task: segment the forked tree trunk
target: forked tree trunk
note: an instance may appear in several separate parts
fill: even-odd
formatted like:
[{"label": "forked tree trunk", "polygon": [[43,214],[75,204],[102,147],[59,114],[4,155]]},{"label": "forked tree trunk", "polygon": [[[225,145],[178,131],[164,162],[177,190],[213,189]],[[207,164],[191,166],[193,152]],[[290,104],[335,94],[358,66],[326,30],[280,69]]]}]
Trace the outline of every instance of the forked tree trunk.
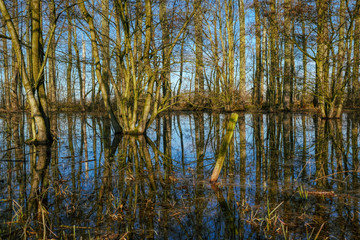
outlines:
[{"label": "forked tree trunk", "polygon": [[[46,95],[40,90],[45,90],[39,86],[44,83],[37,84],[38,82],[33,81],[33,78],[30,78],[26,70],[27,70],[24,59],[18,34],[6,7],[4,0],[0,0],[0,11],[1,11],[7,27],[9,31],[16,56],[18,60],[21,65],[21,71],[22,79],[25,90],[30,108],[32,121],[33,121],[32,132],[34,140],[41,143],[51,141],[51,138],[49,122],[44,110],[42,104],[46,103]],[[39,30],[40,17],[39,13],[40,9],[37,5],[38,1],[33,1],[32,4],[36,6],[32,8],[33,15],[33,20],[32,29],[34,41],[32,48],[33,48],[33,52],[32,59],[36,61],[33,64],[41,63],[40,62],[39,48],[40,28]],[[37,92],[42,103],[38,102],[35,96],[36,90]],[[36,88],[32,87],[35,83]],[[39,40],[35,42],[35,39]],[[38,77],[36,74],[36,80]],[[35,18],[38,22],[36,23]]]}]

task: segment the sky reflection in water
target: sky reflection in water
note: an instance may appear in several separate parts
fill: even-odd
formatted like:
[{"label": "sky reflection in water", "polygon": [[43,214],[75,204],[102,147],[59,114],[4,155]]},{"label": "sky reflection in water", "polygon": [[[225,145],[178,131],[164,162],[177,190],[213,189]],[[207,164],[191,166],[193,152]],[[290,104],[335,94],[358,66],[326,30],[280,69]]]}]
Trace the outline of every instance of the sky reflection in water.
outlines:
[{"label": "sky reflection in water", "polygon": [[53,237],[73,238],[75,226],[75,236],[141,239],[146,238],[167,239],[190,239],[194,238],[211,239],[276,238],[290,237],[294,239],[311,237],[332,238],[355,238],[360,235],[359,224],[359,117],[348,113],[340,120],[325,121],[311,115],[289,114],[240,114],[225,164],[216,187],[209,184],[209,180],[228,115],[208,114],[166,114],[153,124],[146,137],[115,137],[106,118],[87,115],[61,114],[52,118],[58,140],[50,150],[21,145],[28,136],[19,114],[2,118],[0,177],[0,237],[5,238],[25,236],[24,227],[27,222],[26,237],[33,238],[46,236]]}]

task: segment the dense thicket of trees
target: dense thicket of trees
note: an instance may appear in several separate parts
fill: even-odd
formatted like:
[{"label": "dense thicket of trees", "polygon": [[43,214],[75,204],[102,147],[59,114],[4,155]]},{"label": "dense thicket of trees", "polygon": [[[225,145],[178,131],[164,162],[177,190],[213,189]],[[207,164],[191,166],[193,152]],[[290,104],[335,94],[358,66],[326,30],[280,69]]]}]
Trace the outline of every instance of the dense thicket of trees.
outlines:
[{"label": "dense thicket of trees", "polygon": [[225,0],[162,0],[158,1],[142,0],[110,0],[64,1],[54,0],[42,1],[0,0],[1,20],[1,105],[8,111],[21,109],[24,96],[33,116],[33,138],[42,141],[49,139],[49,111],[79,103],[82,111],[98,103],[104,106],[116,132],[143,134],[159,113],[174,105],[219,109],[230,111],[242,109],[252,106],[272,110],[290,110],[300,107],[315,106],[323,118],[340,117],[343,106],[355,106],[359,99],[360,0]]}]

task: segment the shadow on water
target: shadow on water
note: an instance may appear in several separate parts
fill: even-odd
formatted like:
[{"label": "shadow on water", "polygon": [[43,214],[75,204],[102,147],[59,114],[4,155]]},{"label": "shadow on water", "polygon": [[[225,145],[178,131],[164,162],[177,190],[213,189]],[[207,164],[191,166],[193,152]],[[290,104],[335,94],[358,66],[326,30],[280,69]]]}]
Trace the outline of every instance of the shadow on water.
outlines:
[{"label": "shadow on water", "polygon": [[229,116],[216,114],[195,114],[164,115],[156,120],[146,136],[113,136],[109,121],[104,117],[75,114],[61,114],[52,116],[52,132],[58,137],[52,146],[28,146],[23,144],[29,135],[26,119],[19,115],[7,115],[1,119],[0,142],[0,239],[48,239],[100,238],[115,239],[169,239],[313,239],[318,238],[353,239],[360,236],[359,208],[359,116],[349,114],[338,120],[326,121],[315,116],[294,114],[240,114],[226,156],[225,162],[217,184],[212,186],[209,181],[224,134],[225,125]]}]

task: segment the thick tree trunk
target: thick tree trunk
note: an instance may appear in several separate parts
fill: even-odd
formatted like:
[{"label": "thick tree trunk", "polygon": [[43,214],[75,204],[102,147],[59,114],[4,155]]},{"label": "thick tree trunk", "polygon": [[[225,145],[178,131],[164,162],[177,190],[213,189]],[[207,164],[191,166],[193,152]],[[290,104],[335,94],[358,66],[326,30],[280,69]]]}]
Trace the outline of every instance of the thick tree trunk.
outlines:
[{"label": "thick tree trunk", "polygon": [[[9,14],[5,4],[4,0],[0,0],[0,10],[6,23],[8,29],[10,33],[15,53],[18,60],[21,65],[21,71],[22,79],[25,90],[29,104],[33,123],[32,131],[33,139],[39,142],[47,142],[51,140],[50,128],[48,119],[40,103],[36,100],[35,93],[39,88],[34,88],[33,85],[38,83],[30,79],[26,71],[27,70],[19,39],[19,36]],[[39,25],[40,18],[39,13],[40,9],[38,8],[37,1],[33,1],[32,4],[37,5],[35,9],[31,9],[34,15],[33,19],[34,23],[32,25],[33,38],[39,37],[40,32]],[[39,45],[34,43],[33,50],[32,52],[36,52],[38,57],[40,57],[37,47]],[[44,92],[38,92],[41,100],[46,101],[45,97]],[[37,60],[31,64],[35,65],[41,61],[33,56],[32,60]],[[37,30],[33,29],[38,26]]]}]

